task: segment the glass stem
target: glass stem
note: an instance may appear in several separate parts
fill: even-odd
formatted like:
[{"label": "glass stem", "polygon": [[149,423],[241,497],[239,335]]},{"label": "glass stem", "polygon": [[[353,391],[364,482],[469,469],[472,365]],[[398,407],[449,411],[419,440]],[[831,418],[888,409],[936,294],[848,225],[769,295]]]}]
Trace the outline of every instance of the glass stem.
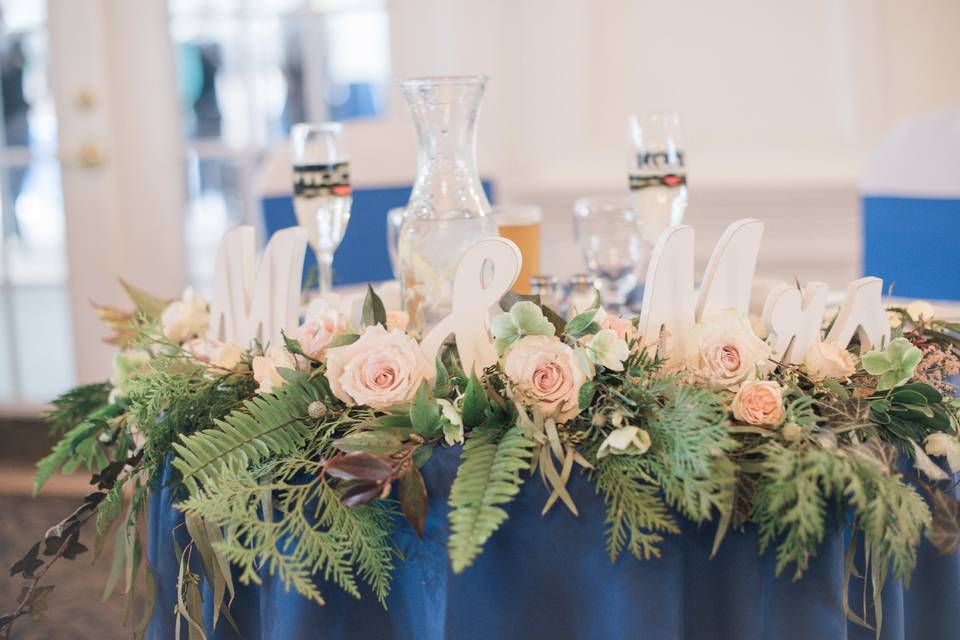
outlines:
[{"label": "glass stem", "polygon": [[332,292],[333,286],[333,252],[322,252],[317,256],[318,268],[318,282],[319,294],[322,296]]}]

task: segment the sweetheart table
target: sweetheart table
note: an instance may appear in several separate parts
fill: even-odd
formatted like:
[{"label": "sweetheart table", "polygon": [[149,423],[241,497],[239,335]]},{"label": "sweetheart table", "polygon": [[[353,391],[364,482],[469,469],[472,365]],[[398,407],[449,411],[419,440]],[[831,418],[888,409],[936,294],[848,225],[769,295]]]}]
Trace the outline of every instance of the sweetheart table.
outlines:
[{"label": "sweetheart table", "polygon": [[[420,541],[402,521],[395,535],[405,559],[398,561],[386,610],[368,592],[358,601],[332,585],[321,585],[327,604],[320,608],[265,574],[262,585],[239,586],[231,611],[240,633],[222,619],[207,637],[217,640],[346,638],[441,640],[561,638],[575,640],[595,638],[704,639],[871,639],[875,634],[845,619],[842,597],[846,535],[836,526],[801,581],[792,581],[789,572],[774,578],[774,554],[759,556],[755,531],[728,533],[716,558],[709,560],[715,527],[711,523],[699,528],[685,523],[682,535],[666,537],[661,560],[639,561],[626,554],[613,564],[605,553],[603,501],[582,475],[575,474],[568,488],[581,513],[579,519],[556,505],[544,518],[539,515],[548,494],[538,477],[529,478],[508,510],[511,518],[493,535],[475,564],[459,576],[452,573],[445,547],[448,534],[447,494],[459,460],[459,447],[438,450],[422,469],[431,496],[425,538]],[[883,593],[882,640],[952,639],[960,624],[960,556],[942,557],[925,541],[909,588],[889,583]],[[153,640],[174,638],[177,573],[173,536],[183,545],[189,539],[166,488],[153,496],[150,504],[148,557],[158,580],[157,600],[147,637]],[[213,619],[209,586],[203,585],[207,631]],[[850,588],[850,603],[859,608],[862,592],[856,578]]]}]

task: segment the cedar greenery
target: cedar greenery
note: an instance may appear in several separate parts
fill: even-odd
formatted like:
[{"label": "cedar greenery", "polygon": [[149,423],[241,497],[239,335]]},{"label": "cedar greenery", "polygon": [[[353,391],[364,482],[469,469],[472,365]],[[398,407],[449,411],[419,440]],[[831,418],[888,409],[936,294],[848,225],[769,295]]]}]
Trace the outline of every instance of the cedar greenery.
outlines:
[{"label": "cedar greenery", "polygon": [[[204,632],[200,579],[210,582],[214,622],[229,617],[235,582],[260,583],[262,568],[318,605],[331,585],[359,598],[366,591],[386,607],[392,573],[400,556],[393,533],[407,522],[415,534],[424,535],[429,489],[420,470],[437,447],[464,442],[449,498],[449,555],[454,572],[466,571],[508,517],[508,506],[537,471],[551,490],[543,512],[559,503],[578,513],[566,486],[574,473],[585,473],[605,503],[606,548],[613,562],[626,552],[640,560],[659,557],[665,535],[681,533],[680,517],[699,523],[717,521],[714,554],[728,530],[752,523],[759,528],[761,550],[775,549],[777,574],[789,568],[799,578],[826,535],[834,512],[865,542],[868,579],[876,596],[887,578],[908,580],[923,533],[944,554],[960,547],[960,503],[936,486],[937,468],[920,446],[934,434],[956,441],[959,405],[946,378],[960,372],[960,325],[921,320],[894,333],[924,352],[913,378],[878,391],[877,377],[860,371],[848,379],[811,380],[804,368],[777,362],[768,375],[783,393],[782,425],[749,425],[733,419],[730,391],[710,389],[689,370],[667,373],[663,363],[632,342],[621,372],[599,366],[579,391],[579,414],[561,426],[522,401],[498,365],[466,376],[451,348],[441,351],[433,384],[422,384],[411,403],[382,411],[344,405],[330,390],[322,360],[306,357],[297,341],[285,336],[285,348],[302,359],[306,373],[280,369],[285,382],[270,393],[258,394],[250,360],[263,352],[257,344],[232,371],[204,363],[160,334],[156,320],[164,303],[128,286],[140,312],[127,327],[118,321],[127,314],[100,308],[128,345],[150,354],[147,366],[117,387],[107,383],[78,387],[54,401],[49,419],[61,439],[37,467],[36,490],[57,470],[91,469],[95,488],[74,514],[49,530],[12,569],[29,582],[14,611],[0,618],[0,638],[20,616],[43,614],[50,589],[38,583],[56,558],[72,559],[87,548],[78,541],[83,522],[96,521],[95,557],[101,555],[106,537],[115,528],[115,550],[106,595],[123,583],[129,611],[143,562],[139,528],[150,492],[166,488],[183,514],[190,543],[174,549],[179,566],[177,615],[193,637]],[[558,339],[584,354],[601,327],[592,309],[566,322],[529,297],[505,340],[552,327]],[[624,428],[646,437],[630,450],[612,451],[603,445]],[[364,307],[365,324],[386,324],[385,309],[371,289]],[[133,635],[144,635],[155,589],[147,569],[146,610]],[[339,335],[328,348],[354,342],[358,334]],[[847,582],[856,572],[851,546],[846,565]],[[911,462],[932,478],[925,479],[903,470]],[[883,617],[876,597],[873,606],[876,629]],[[860,616],[845,608],[850,618],[866,626],[867,612]],[[44,545],[54,559],[39,558]],[[510,295],[504,309],[521,299]]]}]

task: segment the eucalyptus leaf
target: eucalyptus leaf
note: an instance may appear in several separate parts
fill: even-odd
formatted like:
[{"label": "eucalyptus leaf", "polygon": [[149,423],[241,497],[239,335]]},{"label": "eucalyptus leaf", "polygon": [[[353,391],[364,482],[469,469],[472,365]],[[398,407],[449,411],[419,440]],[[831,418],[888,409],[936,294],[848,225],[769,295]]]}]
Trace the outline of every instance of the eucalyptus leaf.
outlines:
[{"label": "eucalyptus leaf", "polygon": [[440,408],[429,393],[427,383],[423,382],[418,390],[410,407],[410,422],[415,433],[429,440],[437,436],[440,429]]}]

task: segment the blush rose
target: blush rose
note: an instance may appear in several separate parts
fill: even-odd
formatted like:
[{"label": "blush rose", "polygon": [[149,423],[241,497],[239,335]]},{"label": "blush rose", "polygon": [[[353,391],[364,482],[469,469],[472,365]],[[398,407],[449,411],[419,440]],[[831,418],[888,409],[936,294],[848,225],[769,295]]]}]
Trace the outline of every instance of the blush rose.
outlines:
[{"label": "blush rose", "polygon": [[501,367],[510,382],[517,397],[523,404],[538,405],[545,417],[552,417],[558,423],[568,422],[579,413],[578,397],[581,386],[593,376],[592,368],[585,356],[576,353],[572,348],[553,336],[531,335],[522,338],[509,348],[502,359]]}]

